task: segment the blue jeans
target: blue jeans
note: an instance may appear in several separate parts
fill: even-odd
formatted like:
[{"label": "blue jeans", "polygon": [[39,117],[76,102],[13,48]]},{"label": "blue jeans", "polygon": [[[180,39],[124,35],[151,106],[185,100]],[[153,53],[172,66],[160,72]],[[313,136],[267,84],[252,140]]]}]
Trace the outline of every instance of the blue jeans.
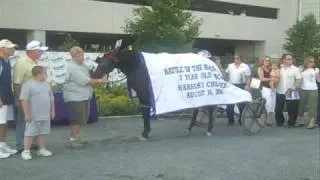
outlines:
[{"label": "blue jeans", "polygon": [[20,150],[24,148],[24,135],[25,127],[24,114],[22,108],[22,107],[18,106],[20,107],[16,107],[16,135],[17,149]]}]

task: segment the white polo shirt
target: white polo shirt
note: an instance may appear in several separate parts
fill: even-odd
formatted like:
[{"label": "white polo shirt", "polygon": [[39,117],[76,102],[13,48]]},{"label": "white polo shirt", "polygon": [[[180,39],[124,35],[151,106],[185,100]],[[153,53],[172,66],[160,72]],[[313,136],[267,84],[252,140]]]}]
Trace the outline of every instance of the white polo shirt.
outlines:
[{"label": "white polo shirt", "polygon": [[247,79],[246,78],[246,77],[251,75],[251,71],[248,65],[244,63],[242,63],[237,67],[235,63],[230,63],[232,64],[229,64],[225,72],[228,73],[229,77],[229,82],[233,84],[245,84]]},{"label": "white polo shirt", "polygon": [[302,78],[301,75],[299,68],[293,65],[289,66],[291,67],[282,67],[280,70],[280,78],[279,83],[277,87],[277,93],[281,94],[285,94],[288,89],[296,88],[295,87],[295,81],[300,79]]},{"label": "white polo shirt", "polygon": [[318,88],[316,81],[317,74],[319,73],[319,69],[317,68],[309,68],[301,72],[303,82],[302,83],[301,89],[302,88],[304,90],[317,90]]}]

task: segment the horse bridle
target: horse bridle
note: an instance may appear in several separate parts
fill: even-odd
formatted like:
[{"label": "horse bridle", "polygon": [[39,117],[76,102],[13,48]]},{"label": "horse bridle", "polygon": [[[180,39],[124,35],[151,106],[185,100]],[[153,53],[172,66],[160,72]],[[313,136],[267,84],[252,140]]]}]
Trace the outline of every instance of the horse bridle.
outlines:
[{"label": "horse bridle", "polygon": [[[113,63],[111,67],[111,69],[114,69],[118,62],[118,60],[116,56],[116,53],[112,52],[108,52],[104,54],[104,56],[110,58]],[[113,81],[108,81],[111,85],[114,84],[121,82],[126,79],[127,79],[126,75],[125,77],[119,80]],[[108,74],[111,73],[110,71]]]}]

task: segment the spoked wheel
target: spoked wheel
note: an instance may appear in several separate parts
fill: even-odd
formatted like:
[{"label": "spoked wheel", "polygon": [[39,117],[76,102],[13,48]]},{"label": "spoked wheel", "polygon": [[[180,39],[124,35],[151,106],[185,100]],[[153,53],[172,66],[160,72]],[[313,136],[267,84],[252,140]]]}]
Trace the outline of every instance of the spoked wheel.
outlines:
[{"label": "spoked wheel", "polygon": [[260,103],[250,103],[248,104],[247,104],[243,111],[241,118],[242,125],[246,133],[251,134],[257,133],[262,129],[265,124],[267,120],[267,112],[264,106],[264,104]]},{"label": "spoked wheel", "polygon": [[201,108],[198,113],[196,119],[196,121],[200,123],[205,122],[209,122],[209,113],[206,108]]}]

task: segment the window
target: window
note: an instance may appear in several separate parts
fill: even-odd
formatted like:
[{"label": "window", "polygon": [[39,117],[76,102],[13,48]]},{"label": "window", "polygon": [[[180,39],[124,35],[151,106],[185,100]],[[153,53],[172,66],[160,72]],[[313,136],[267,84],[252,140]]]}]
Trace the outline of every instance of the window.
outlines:
[{"label": "window", "polygon": [[18,45],[18,47],[16,49],[20,50],[24,50],[26,45],[27,39],[27,30],[23,30],[7,29],[1,29],[0,27],[0,40],[3,39],[8,39],[12,41],[14,43]]},{"label": "window", "polygon": [[241,15],[243,12],[243,15],[247,16],[264,18],[277,19],[278,11],[278,9],[274,8],[265,7],[249,5],[240,4],[225,2],[220,1],[202,0],[194,0],[191,8],[192,10],[206,12],[211,12],[225,14]]},{"label": "window", "polygon": [[96,1],[111,2],[117,3],[130,4],[131,4],[146,5],[146,1],[148,0],[93,0]]},{"label": "window", "polygon": [[[259,6],[240,4],[225,2],[221,1],[205,0],[193,0],[192,3],[191,10],[203,12],[210,12],[224,14],[242,15],[245,16],[257,17],[262,18],[277,19],[278,15],[278,9],[276,8],[263,7]],[[120,3],[131,4],[146,5],[146,0],[95,0],[98,1],[111,2]]]}]

